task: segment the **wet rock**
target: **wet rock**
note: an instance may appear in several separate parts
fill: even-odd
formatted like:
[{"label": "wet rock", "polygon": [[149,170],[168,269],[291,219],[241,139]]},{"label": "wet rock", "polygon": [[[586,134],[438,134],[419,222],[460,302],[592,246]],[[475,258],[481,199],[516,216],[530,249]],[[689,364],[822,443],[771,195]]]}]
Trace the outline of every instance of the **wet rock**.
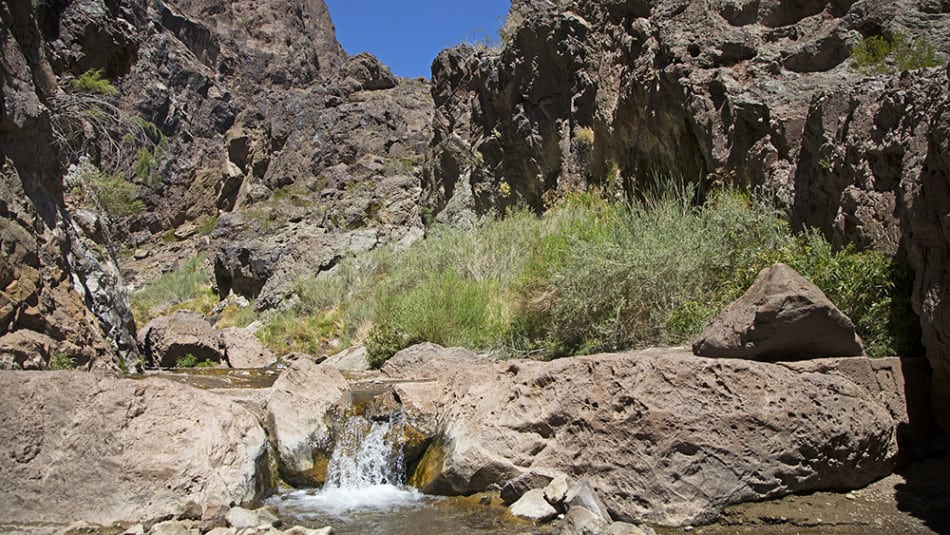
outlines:
[{"label": "wet rock", "polygon": [[276,357],[254,335],[244,328],[227,328],[218,331],[225,357],[231,367],[244,369],[255,368],[264,368],[270,366],[276,362]]},{"label": "wet rock", "polygon": [[333,535],[334,531],[332,527],[325,527],[318,529],[307,528],[299,526],[295,526],[282,532],[285,535]]},{"label": "wet rock", "polygon": [[826,356],[855,356],[864,354],[863,344],[856,333],[854,324],[816,286],[785,264],[778,263],[761,271],[752,286],[737,300],[729,305],[708,325],[699,339],[693,345],[693,354],[710,357],[744,358],[769,361],[802,359]]},{"label": "wet rock", "polygon": [[443,400],[435,404],[440,429],[414,475],[414,482],[427,492],[471,494],[505,482],[534,467],[550,467],[566,473],[584,474],[614,518],[674,525],[691,524],[714,518],[724,505],[822,489],[858,488],[892,471],[898,450],[895,420],[879,396],[843,377],[746,360],[698,358],[683,350],[650,350],[632,353],[569,358],[552,362],[458,363],[453,355],[440,365],[434,355],[429,355],[430,368],[450,386]]},{"label": "wet rock", "polygon": [[308,360],[298,360],[282,373],[272,388],[272,393],[267,406],[268,411],[267,420],[276,445],[278,464],[282,479],[296,485],[320,486],[325,482],[333,443],[329,427],[331,419],[327,412],[339,409],[349,388],[343,376],[335,369],[318,365]]},{"label": "wet rock", "polygon": [[119,521],[144,521],[157,518],[173,519],[191,502],[205,509],[220,503],[252,504],[270,492],[265,433],[255,416],[219,396],[160,379],[127,380],[84,372],[23,372],[0,374],[0,440],[12,455],[0,455],[0,516],[10,523],[38,522],[63,523],[79,519],[101,525]]},{"label": "wet rock", "polygon": [[169,316],[159,317],[149,322],[140,332],[140,342],[143,353],[151,366],[168,368],[177,366],[180,360],[193,357],[196,362],[209,361],[219,363],[223,361],[225,357],[218,332],[199,314],[188,311],[178,311]]},{"label": "wet rock", "polygon": [[514,503],[510,507],[511,514],[517,517],[537,522],[546,522],[556,517],[558,513],[556,509],[545,500],[544,491],[540,489],[532,489],[526,493]]}]

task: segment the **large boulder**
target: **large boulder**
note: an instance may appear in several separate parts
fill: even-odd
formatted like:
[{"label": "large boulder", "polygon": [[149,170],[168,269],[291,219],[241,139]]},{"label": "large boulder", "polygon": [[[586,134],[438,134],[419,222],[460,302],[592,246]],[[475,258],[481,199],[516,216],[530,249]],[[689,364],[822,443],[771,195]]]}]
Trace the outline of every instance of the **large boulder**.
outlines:
[{"label": "large boulder", "polygon": [[235,503],[253,505],[271,490],[265,434],[257,419],[244,409],[216,395],[160,379],[128,380],[93,373],[73,372],[0,372],[0,441],[5,452],[0,458],[0,518],[11,523],[67,523],[80,520],[107,526],[115,521],[145,521],[179,513],[191,501],[204,508]]},{"label": "large boulder", "polygon": [[335,368],[319,365],[307,359],[301,359],[294,362],[278,379],[272,387],[272,393],[267,405],[267,422],[276,448],[279,472],[283,480],[295,485],[320,486],[326,481],[328,465],[334,444],[330,428],[333,418],[339,416],[347,399],[349,388],[346,380]]},{"label": "large boulder", "polygon": [[176,367],[182,359],[198,362],[212,361],[218,363],[224,361],[224,350],[219,334],[200,314],[189,311],[178,311],[169,316],[163,316],[150,321],[139,333],[141,348],[149,364],[154,367]]},{"label": "large boulder", "polygon": [[262,368],[270,366],[276,362],[276,358],[270,350],[246,328],[233,327],[223,329],[219,331],[221,345],[228,363],[233,368]]},{"label": "large boulder", "polygon": [[762,270],[751,287],[737,300],[729,305],[707,327],[693,346],[693,352],[698,356],[737,358],[773,361],[780,360],[794,360],[817,357],[856,356],[864,354],[863,343],[857,335],[853,322],[836,307],[816,286],[785,264],[779,263]]},{"label": "large boulder", "polygon": [[440,424],[437,436],[416,469],[413,480],[424,491],[446,494],[466,494],[497,486],[540,467],[586,477],[615,518],[679,525],[713,519],[724,505],[816,490],[858,488],[892,471],[898,449],[895,419],[877,394],[839,374],[820,373],[747,360],[699,358],[677,349],[569,358],[547,363],[520,361],[495,364],[457,363],[457,374],[440,373],[454,382],[443,400],[434,404]]}]

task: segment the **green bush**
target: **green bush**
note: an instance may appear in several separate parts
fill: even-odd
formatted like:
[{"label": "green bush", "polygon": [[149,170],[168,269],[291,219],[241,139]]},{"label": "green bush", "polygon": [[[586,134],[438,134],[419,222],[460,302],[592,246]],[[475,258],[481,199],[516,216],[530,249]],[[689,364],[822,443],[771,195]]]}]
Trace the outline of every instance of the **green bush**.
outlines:
[{"label": "green bush", "polygon": [[137,197],[134,185],[119,174],[110,174],[90,167],[83,170],[79,178],[93,192],[100,208],[110,215],[120,217],[133,215],[144,211],[145,206],[142,200]]},{"label": "green bush", "polygon": [[918,37],[912,42],[908,42],[907,37],[901,33],[895,33],[890,39],[877,35],[868,37],[859,42],[851,51],[853,66],[865,74],[885,74],[900,71],[939,66],[945,62],[939,57],[934,46],[924,38]]},{"label": "green bush", "polygon": [[218,302],[217,297],[211,289],[209,275],[201,269],[206,257],[200,254],[186,262],[177,269],[163,274],[157,279],[147,284],[133,294],[130,300],[134,316],[138,325],[143,325],[155,317],[181,309],[187,309],[206,313]]},{"label": "green bush", "polygon": [[71,86],[76,91],[94,93],[109,96],[114,96],[118,94],[118,90],[113,86],[109,79],[103,78],[103,74],[101,69],[92,69],[86,71],[78,77],[71,80]]},{"label": "green bush", "polygon": [[75,361],[65,353],[55,353],[50,359],[47,368],[51,370],[71,370],[76,368]]},{"label": "green bush", "polygon": [[472,232],[433,227],[428,238],[405,250],[381,248],[361,257],[345,258],[331,275],[299,280],[294,288],[299,298],[294,309],[266,318],[263,339],[274,348],[301,347],[317,352],[332,338],[347,344],[365,342],[372,365],[378,367],[395,352],[414,343],[425,341],[511,355],[548,357],[658,345],[689,343],[723,307],[746,290],[760,269],[778,261],[787,262],[823,289],[855,322],[871,353],[878,355],[901,351],[901,319],[914,318],[893,297],[910,293],[894,284],[900,278],[888,259],[879,254],[846,249],[836,253],[816,231],[795,236],[779,213],[742,192],[725,191],[714,194],[704,206],[693,206],[693,190],[680,187],[652,193],[636,204],[610,202],[588,193],[571,195],[541,217],[515,208],[507,217],[490,221]]},{"label": "green bush", "polygon": [[182,368],[195,368],[198,364],[198,358],[193,354],[189,353],[181,357],[176,360],[175,367]]}]

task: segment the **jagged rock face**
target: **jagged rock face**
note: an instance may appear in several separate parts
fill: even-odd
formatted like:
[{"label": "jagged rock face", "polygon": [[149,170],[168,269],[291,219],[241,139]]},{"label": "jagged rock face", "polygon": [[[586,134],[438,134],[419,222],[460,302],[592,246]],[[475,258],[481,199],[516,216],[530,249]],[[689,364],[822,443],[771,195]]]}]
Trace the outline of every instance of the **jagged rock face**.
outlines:
[{"label": "jagged rock face", "polygon": [[[800,2],[710,2],[622,0],[607,2],[564,1],[556,3],[525,0],[513,4],[508,42],[500,52],[482,52],[465,46],[443,52],[433,63],[433,93],[437,108],[432,161],[427,170],[424,197],[433,210],[460,210],[449,202],[461,195],[461,203],[479,213],[520,201],[541,208],[546,192],[563,193],[592,184],[609,189],[635,189],[666,175],[707,186],[725,182],[767,186],[783,198],[790,199],[803,127],[813,95],[830,88],[845,87],[859,77],[846,66],[850,47],[866,34],[897,31],[926,36],[945,52],[949,50],[950,13],[943,4],[822,1]],[[512,193],[500,194],[502,181],[508,183]]]},{"label": "jagged rock face", "polygon": [[932,392],[936,415],[945,430],[950,430],[950,318],[950,297],[946,291],[950,274],[946,269],[950,258],[950,232],[946,221],[950,192],[950,72],[943,68],[869,79],[845,89],[831,91],[816,98],[809,111],[795,182],[793,213],[800,222],[823,229],[838,244],[855,243],[907,259],[915,274],[911,303],[920,319],[927,356],[934,370]]},{"label": "jagged rock face", "polygon": [[57,111],[51,108],[50,100],[57,90],[56,81],[46,53],[40,25],[44,22],[28,3],[5,3],[0,9],[4,27],[2,47],[2,93],[0,99],[0,246],[3,250],[0,271],[0,368],[44,368],[53,357],[80,367],[116,367],[113,350],[120,350],[123,364],[133,368],[138,360],[134,340],[134,329],[108,239],[70,215],[64,197],[65,158],[54,141],[49,117]]}]

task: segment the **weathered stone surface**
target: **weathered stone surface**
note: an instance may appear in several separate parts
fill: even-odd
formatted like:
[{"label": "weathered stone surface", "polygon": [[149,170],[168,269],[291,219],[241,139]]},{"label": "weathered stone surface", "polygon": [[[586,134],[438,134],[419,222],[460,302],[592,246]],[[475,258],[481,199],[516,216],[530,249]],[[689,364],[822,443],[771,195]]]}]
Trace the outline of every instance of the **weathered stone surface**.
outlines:
[{"label": "weathered stone surface", "polygon": [[[521,498],[524,494],[530,490],[539,488],[545,489],[554,481],[560,478],[565,478],[565,474],[561,471],[541,466],[530,469],[504,482],[501,488],[500,497],[507,503],[512,503]],[[551,501],[552,505],[556,503]]]},{"label": "weathered stone surface", "polygon": [[507,481],[535,467],[551,467],[569,474],[584,474],[614,517],[678,525],[711,519],[727,504],[816,490],[858,488],[892,471],[897,453],[894,418],[877,397],[840,375],[798,371],[782,366],[745,360],[698,358],[683,350],[651,350],[633,353],[569,358],[547,363],[516,361],[498,364],[466,362],[463,369],[450,370],[453,357],[440,366],[430,355],[431,369],[453,387],[438,408],[439,433],[417,469],[415,482],[425,491],[450,494],[476,492]]},{"label": "weathered stone surface", "polygon": [[791,360],[828,356],[855,356],[864,354],[863,344],[856,333],[854,324],[816,286],[785,264],[779,263],[762,270],[751,287],[737,300],[726,307],[706,328],[700,337],[693,345],[693,354],[710,357],[745,358],[768,361]]},{"label": "weathered stone surface", "polygon": [[231,503],[252,504],[270,492],[266,450],[266,437],[255,416],[218,396],[160,379],[124,380],[102,375],[79,372],[1,372],[0,383],[0,442],[9,453],[0,457],[0,518],[13,523],[35,522],[60,523],[82,520],[106,526],[115,521],[141,521],[178,515],[189,500],[203,507]]},{"label": "weathered stone surface", "polygon": [[558,475],[543,489],[545,498],[548,502],[557,508],[562,508],[566,499],[571,486],[569,478],[565,475]]},{"label": "weathered stone surface", "polygon": [[353,371],[358,372],[369,371],[370,367],[367,358],[367,352],[365,346],[361,345],[357,345],[335,354],[326,359],[322,364],[333,367],[339,370]]},{"label": "weathered stone surface", "polygon": [[259,528],[263,526],[273,526],[278,520],[276,516],[270,511],[266,509],[251,510],[240,507],[233,507],[227,513],[225,518],[229,526],[239,529],[246,529]]},{"label": "weathered stone surface", "polygon": [[179,360],[191,354],[200,362],[208,361],[219,362],[224,361],[224,352],[218,332],[199,314],[188,311],[178,311],[169,316],[159,317],[149,322],[140,333],[140,342],[142,351],[150,365],[156,367],[176,367]]},{"label": "weathered stone surface", "polygon": [[596,535],[609,533],[611,524],[598,515],[581,506],[570,508],[558,526],[557,535]]},{"label": "weathered stone surface", "polygon": [[366,52],[348,58],[342,70],[341,75],[344,79],[342,83],[349,91],[391,89],[397,85],[397,80],[388,67],[380,62],[375,56]]},{"label": "weathered stone surface", "polygon": [[328,462],[332,453],[333,445],[327,413],[334,409],[340,409],[348,390],[347,382],[335,368],[321,366],[307,360],[297,360],[280,376],[273,386],[268,406],[267,422],[276,445],[278,464],[282,479],[296,485],[320,486],[325,482]]},{"label": "weathered stone surface", "polygon": [[221,345],[228,363],[233,368],[262,368],[270,366],[276,362],[276,358],[271,351],[264,346],[251,332],[244,328],[227,328],[218,331]]},{"label": "weathered stone surface", "polygon": [[532,489],[527,492],[509,507],[512,515],[525,519],[537,522],[546,522],[556,517],[558,513],[556,509],[546,501],[543,489]]}]

